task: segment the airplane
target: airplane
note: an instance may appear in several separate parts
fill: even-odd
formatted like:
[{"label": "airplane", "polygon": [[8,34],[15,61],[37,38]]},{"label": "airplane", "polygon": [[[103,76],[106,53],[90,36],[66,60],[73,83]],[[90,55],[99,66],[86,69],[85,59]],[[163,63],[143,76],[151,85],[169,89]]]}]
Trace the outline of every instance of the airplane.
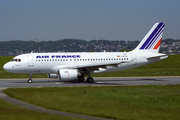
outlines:
[{"label": "airplane", "polygon": [[88,76],[86,80],[89,83],[93,83],[94,79],[90,75],[96,73],[109,72],[120,71],[137,67],[152,63],[168,58],[168,55],[160,53],[158,53],[164,29],[165,23],[159,22],[155,23],[148,33],[145,36],[135,49],[129,52],[72,52],[58,53],[60,52],[52,53],[32,53],[22,54],[15,57],[9,62],[3,66],[4,70],[14,73],[29,74],[28,83],[32,83],[32,74],[47,74],[49,78],[54,78],[65,81],[68,80],[73,80],[77,79],[81,82],[85,80],[84,76],[86,75]]}]

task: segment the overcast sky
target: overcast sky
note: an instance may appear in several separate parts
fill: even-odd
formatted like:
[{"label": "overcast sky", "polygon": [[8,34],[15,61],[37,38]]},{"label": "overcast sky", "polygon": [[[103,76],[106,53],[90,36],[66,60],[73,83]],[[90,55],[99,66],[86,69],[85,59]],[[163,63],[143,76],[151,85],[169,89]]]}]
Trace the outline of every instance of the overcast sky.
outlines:
[{"label": "overcast sky", "polygon": [[17,40],[34,40],[38,39],[40,41],[55,40],[59,40],[67,38],[89,40],[95,39],[97,40],[101,39],[112,40],[141,40],[149,30],[153,26],[155,22],[165,22],[165,28],[163,36],[163,39],[169,38],[176,39],[180,39],[180,0],[0,0],[0,41]]}]

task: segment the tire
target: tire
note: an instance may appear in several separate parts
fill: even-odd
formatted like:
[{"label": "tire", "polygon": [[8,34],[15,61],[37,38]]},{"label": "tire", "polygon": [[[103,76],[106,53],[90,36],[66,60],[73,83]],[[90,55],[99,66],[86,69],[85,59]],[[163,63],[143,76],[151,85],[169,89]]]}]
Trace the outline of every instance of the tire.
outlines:
[{"label": "tire", "polygon": [[84,81],[84,77],[83,76],[79,76],[81,77],[78,77],[78,81],[83,82]]},{"label": "tire", "polygon": [[30,79],[29,78],[28,83],[32,83],[32,80]]},{"label": "tire", "polygon": [[91,77],[88,77],[87,80],[88,83],[93,83],[94,81],[95,80]]}]

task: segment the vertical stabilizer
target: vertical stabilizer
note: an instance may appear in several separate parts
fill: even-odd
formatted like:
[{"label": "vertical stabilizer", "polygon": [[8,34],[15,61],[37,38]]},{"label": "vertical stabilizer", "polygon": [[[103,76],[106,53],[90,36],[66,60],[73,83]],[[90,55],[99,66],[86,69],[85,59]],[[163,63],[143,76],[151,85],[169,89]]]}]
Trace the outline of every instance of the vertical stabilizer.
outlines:
[{"label": "vertical stabilizer", "polygon": [[162,37],[162,36],[164,29],[165,24],[163,23],[155,23],[154,25],[142,40],[139,44],[133,51],[138,51],[151,52],[158,53]]}]

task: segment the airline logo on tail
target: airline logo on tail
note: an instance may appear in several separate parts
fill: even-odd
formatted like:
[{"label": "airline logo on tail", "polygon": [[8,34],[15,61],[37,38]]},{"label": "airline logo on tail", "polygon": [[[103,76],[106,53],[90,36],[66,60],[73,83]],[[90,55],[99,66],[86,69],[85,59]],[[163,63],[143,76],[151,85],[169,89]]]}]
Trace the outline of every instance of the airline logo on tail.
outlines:
[{"label": "airline logo on tail", "polygon": [[154,50],[159,48],[161,41],[164,28],[165,24],[163,23],[156,23],[147,34],[144,39],[143,42],[142,46],[139,47],[140,50],[143,50],[154,49]]}]

